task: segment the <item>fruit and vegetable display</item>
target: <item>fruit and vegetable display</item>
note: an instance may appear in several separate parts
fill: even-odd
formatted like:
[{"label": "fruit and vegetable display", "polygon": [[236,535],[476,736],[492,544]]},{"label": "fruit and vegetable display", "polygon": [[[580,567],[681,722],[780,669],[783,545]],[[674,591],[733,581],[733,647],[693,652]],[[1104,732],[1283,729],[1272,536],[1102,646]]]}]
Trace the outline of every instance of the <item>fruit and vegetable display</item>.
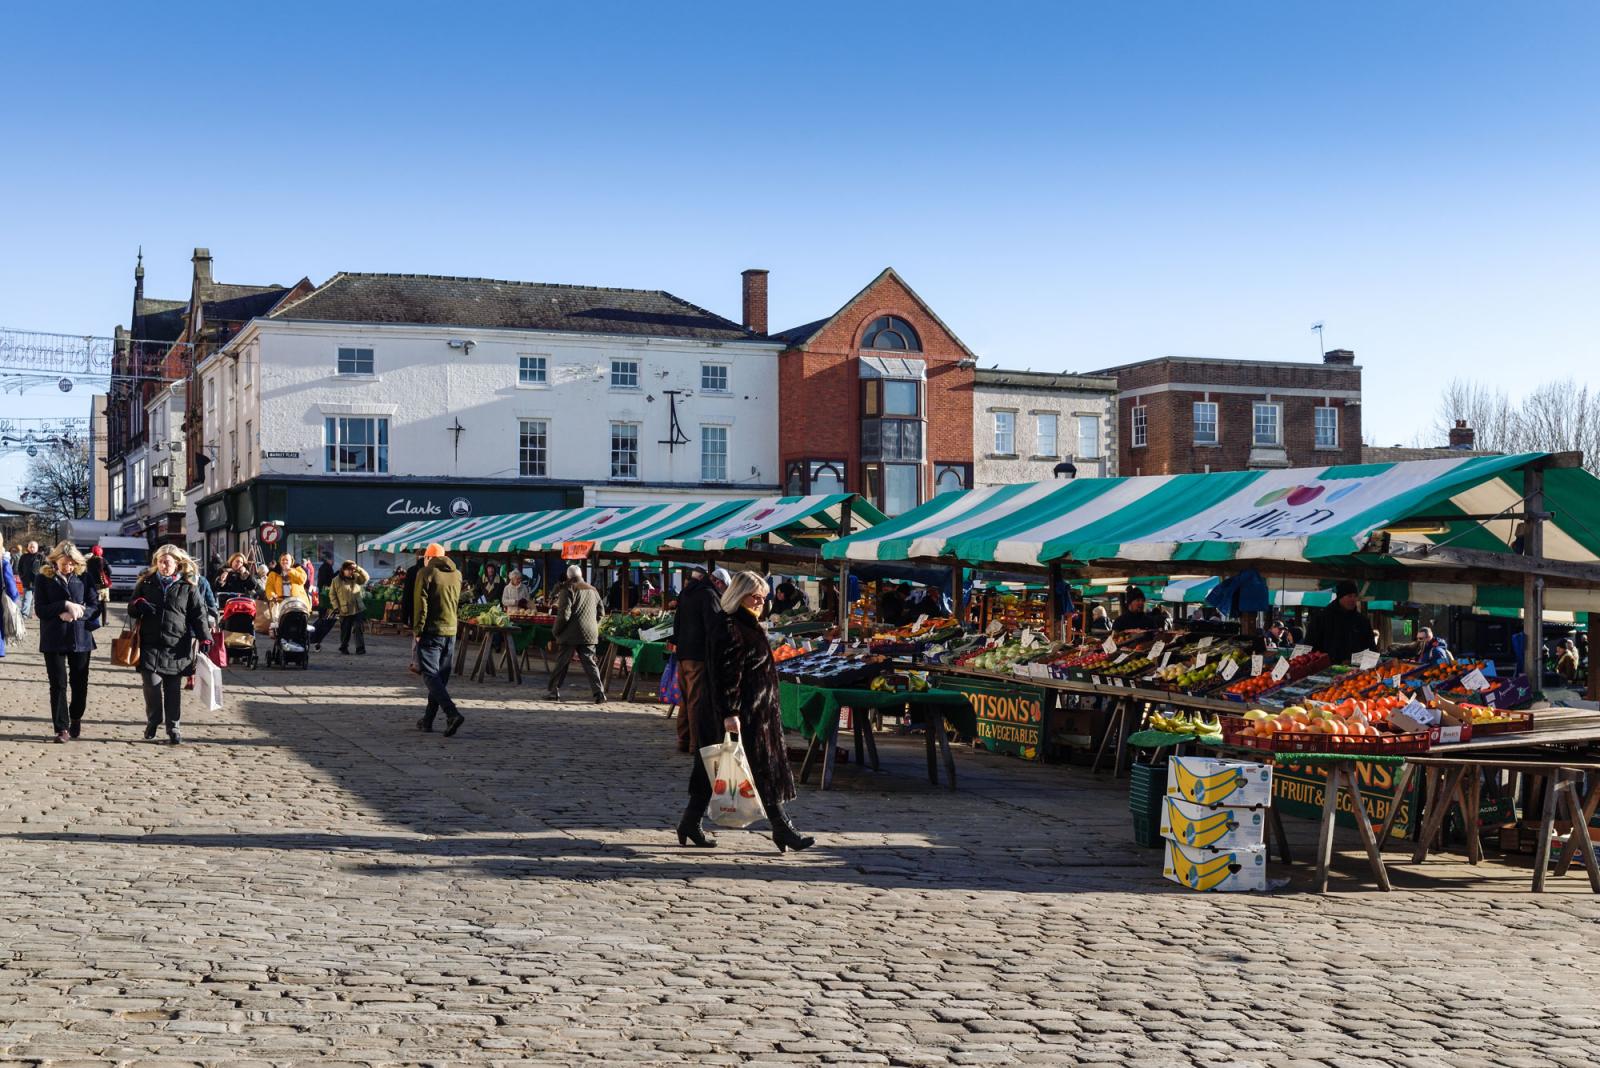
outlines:
[{"label": "fruit and vegetable display", "polygon": [[600,634],[603,639],[619,638],[630,639],[638,639],[641,631],[655,629],[672,623],[674,616],[672,612],[650,611],[635,611],[622,614],[614,614],[607,617],[600,623]]},{"label": "fruit and vegetable display", "polygon": [[1310,752],[1400,754],[1425,752],[1431,745],[1434,736],[1432,731],[1394,732],[1372,722],[1361,712],[1344,715],[1331,706],[1313,704],[1308,707],[1292,706],[1275,715],[1263,709],[1251,709],[1242,716],[1225,716],[1221,723],[1225,743],[1277,752]]},{"label": "fruit and vegetable display", "polygon": [[819,650],[788,659],[778,664],[776,669],[780,679],[808,685],[836,688],[855,688],[870,684],[871,680],[889,669],[890,663],[885,657],[860,655]]},{"label": "fruit and vegetable display", "polygon": [[486,627],[505,627],[511,624],[510,618],[502,606],[497,604],[468,604],[458,606],[458,618]]},{"label": "fruit and vegetable display", "polygon": [[1191,734],[1203,737],[1212,737],[1222,733],[1222,725],[1218,716],[1207,719],[1201,716],[1184,713],[1171,714],[1156,712],[1147,717],[1148,728],[1174,734]]},{"label": "fruit and vegetable display", "polygon": [[1245,701],[1256,697],[1286,681],[1294,681],[1329,667],[1331,662],[1326,654],[1313,651],[1288,660],[1287,673],[1278,679],[1273,678],[1270,668],[1260,675],[1236,680],[1221,690],[1221,694],[1227,698]]}]

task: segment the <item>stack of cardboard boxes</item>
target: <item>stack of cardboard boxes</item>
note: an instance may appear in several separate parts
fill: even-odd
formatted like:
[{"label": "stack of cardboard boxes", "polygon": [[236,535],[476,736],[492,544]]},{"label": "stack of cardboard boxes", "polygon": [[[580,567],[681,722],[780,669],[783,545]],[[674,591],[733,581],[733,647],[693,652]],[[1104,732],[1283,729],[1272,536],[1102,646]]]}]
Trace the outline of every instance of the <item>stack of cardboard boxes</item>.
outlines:
[{"label": "stack of cardboard boxes", "polygon": [[1160,831],[1165,841],[1164,876],[1191,889],[1203,891],[1266,890],[1265,813],[1272,800],[1272,767],[1266,764],[1194,757],[1172,757],[1168,767],[1167,788],[1161,812]]}]

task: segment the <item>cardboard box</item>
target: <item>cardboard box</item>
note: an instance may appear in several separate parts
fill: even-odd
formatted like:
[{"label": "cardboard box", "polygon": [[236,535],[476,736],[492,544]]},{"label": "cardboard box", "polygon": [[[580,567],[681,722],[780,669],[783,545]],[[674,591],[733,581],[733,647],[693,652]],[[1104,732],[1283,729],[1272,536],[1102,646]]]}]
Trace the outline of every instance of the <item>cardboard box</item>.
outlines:
[{"label": "cardboard box", "polygon": [[1226,850],[1192,849],[1168,840],[1165,844],[1163,875],[1168,879],[1192,890],[1215,892],[1266,891],[1266,846],[1262,845],[1247,849]]},{"label": "cardboard box", "polygon": [[1162,799],[1159,830],[1162,836],[1183,846],[1216,850],[1250,849],[1264,844],[1265,810],[1258,808],[1240,808],[1225,806],[1207,807],[1169,796]]},{"label": "cardboard box", "polygon": [[1198,757],[1174,757],[1169,761],[1166,795],[1202,805],[1224,805],[1236,807],[1268,806],[1272,800],[1272,767],[1266,764]]}]

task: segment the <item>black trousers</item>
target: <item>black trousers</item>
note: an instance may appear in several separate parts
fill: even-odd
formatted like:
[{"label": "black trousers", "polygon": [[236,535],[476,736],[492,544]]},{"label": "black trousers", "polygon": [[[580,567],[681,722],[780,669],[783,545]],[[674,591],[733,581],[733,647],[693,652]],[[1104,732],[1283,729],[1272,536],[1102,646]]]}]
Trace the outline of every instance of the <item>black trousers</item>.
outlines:
[{"label": "black trousers", "polygon": [[691,753],[693,765],[689,781],[689,806],[696,817],[703,816],[713,795],[712,785],[704,764],[698,753]]},{"label": "black trousers", "polygon": [[156,725],[164,721],[168,731],[179,726],[181,714],[181,698],[184,675],[160,675],[150,672],[140,671],[148,725]]},{"label": "black trousers", "polygon": [[358,652],[365,653],[364,632],[364,615],[357,613],[343,616],[339,619],[340,635],[340,651],[348,651],[352,635],[354,635],[356,646]]},{"label": "black trousers", "polygon": [[549,682],[549,691],[553,694],[558,694],[566,678],[569,667],[574,656],[578,657],[595,697],[602,696],[604,691],[596,658],[596,645],[561,645]]},{"label": "black trousers", "polygon": [[448,680],[452,669],[455,640],[454,636],[427,636],[420,639],[417,645],[418,665],[427,689],[428,699],[424,718],[431,724],[439,710],[443,710],[449,719],[460,714],[448,691]]},{"label": "black trousers", "polygon": [[56,733],[69,730],[70,726],[82,719],[86,706],[90,652],[44,652],[49,689],[53,727]]}]

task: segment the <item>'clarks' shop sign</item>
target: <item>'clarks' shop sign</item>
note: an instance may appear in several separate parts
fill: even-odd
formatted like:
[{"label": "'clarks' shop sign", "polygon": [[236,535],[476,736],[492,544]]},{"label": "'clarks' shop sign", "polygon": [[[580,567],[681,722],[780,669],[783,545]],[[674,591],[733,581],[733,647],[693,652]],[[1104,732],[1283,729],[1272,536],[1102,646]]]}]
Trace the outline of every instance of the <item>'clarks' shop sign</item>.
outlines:
[{"label": "'clarks' shop sign", "polygon": [[268,483],[264,489],[258,487],[267,508],[263,518],[286,521],[289,533],[351,533],[367,535],[382,534],[408,522],[470,518],[566,507],[570,491],[563,488],[453,485],[361,485],[320,483],[300,484]]},{"label": "'clarks' shop sign", "polygon": [[388,515],[410,519],[427,518],[466,518],[472,514],[472,505],[469,498],[458,496],[453,498],[442,508],[437,501],[430,499],[417,500],[410,497],[401,497],[391,502],[386,510]]}]

